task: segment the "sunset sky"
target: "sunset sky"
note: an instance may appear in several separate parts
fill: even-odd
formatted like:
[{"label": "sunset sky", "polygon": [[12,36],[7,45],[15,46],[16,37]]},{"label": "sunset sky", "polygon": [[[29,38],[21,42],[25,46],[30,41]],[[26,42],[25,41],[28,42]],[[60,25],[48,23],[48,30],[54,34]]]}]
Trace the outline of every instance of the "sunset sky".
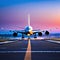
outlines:
[{"label": "sunset sky", "polygon": [[0,0],[0,30],[1,28],[8,29],[14,29],[14,30],[16,29],[20,30],[18,29],[23,29],[27,24],[27,18],[28,12],[30,14],[31,18],[31,26],[35,29],[50,29],[57,30],[57,28],[59,32],[60,30],[60,0]]}]

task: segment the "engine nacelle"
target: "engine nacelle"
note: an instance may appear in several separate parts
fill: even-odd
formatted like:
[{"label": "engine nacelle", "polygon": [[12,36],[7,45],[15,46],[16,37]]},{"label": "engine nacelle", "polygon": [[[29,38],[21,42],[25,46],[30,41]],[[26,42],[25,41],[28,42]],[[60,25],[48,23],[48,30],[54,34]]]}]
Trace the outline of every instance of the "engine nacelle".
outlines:
[{"label": "engine nacelle", "polygon": [[41,36],[42,36],[42,32],[39,32],[38,35]]},{"label": "engine nacelle", "polygon": [[47,31],[46,30],[45,35],[49,35],[49,32]]},{"label": "engine nacelle", "polygon": [[15,37],[18,35],[15,31],[13,34],[14,38]]}]

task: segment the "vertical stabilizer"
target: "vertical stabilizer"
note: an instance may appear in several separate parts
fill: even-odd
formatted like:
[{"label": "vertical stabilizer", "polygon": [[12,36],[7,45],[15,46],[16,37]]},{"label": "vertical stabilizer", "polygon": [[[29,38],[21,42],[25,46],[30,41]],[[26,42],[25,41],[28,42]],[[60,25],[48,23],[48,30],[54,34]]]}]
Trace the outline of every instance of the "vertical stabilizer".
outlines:
[{"label": "vertical stabilizer", "polygon": [[30,26],[30,14],[28,14],[28,26]]}]

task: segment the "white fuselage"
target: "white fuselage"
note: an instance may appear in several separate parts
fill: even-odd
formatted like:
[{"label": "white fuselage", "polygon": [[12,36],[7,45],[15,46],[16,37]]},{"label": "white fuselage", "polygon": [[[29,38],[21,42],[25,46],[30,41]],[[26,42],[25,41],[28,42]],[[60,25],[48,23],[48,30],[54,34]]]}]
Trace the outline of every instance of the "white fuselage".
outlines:
[{"label": "white fuselage", "polygon": [[25,29],[25,33],[26,31],[28,35],[32,35],[33,33],[33,28],[30,26],[26,26]]}]

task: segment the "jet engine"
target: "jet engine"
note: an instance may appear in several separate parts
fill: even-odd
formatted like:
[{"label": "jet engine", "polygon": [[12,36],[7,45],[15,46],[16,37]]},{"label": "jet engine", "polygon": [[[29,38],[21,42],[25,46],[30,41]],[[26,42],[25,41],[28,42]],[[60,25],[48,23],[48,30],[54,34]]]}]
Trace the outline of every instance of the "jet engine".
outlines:
[{"label": "jet engine", "polygon": [[15,31],[13,34],[14,38],[15,37],[18,35]]},{"label": "jet engine", "polygon": [[45,35],[49,35],[49,32],[47,31],[46,30]]},{"label": "jet engine", "polygon": [[42,32],[39,32],[38,35],[41,36],[42,36]]}]

